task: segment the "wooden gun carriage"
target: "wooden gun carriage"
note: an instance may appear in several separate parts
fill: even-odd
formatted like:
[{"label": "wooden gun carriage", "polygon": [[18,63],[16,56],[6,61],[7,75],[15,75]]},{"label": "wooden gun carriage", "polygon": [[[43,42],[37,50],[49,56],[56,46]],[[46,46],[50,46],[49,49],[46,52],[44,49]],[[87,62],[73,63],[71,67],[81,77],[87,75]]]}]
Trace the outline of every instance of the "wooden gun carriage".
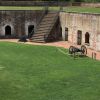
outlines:
[{"label": "wooden gun carriage", "polygon": [[69,54],[73,54],[76,55],[76,53],[80,53],[82,55],[86,56],[87,52],[87,50],[86,46],[82,45],[81,48],[76,47],[74,46],[70,46],[69,49]]}]

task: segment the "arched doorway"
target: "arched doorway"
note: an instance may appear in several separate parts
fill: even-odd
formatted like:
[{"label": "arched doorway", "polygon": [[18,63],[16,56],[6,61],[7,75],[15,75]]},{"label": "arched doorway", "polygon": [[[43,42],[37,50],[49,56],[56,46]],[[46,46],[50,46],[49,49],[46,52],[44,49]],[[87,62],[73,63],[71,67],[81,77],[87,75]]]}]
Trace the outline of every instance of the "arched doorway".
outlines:
[{"label": "arched doorway", "polygon": [[86,32],[85,37],[85,43],[89,43],[89,40],[90,36],[88,32]]},{"label": "arched doorway", "polygon": [[80,30],[78,30],[77,35],[77,45],[81,45],[82,41],[82,31]]},{"label": "arched doorway", "polygon": [[29,25],[28,28],[28,38],[31,38],[34,33],[34,25]]},{"label": "arched doorway", "polygon": [[8,24],[5,28],[5,35],[7,36],[11,36],[11,28]]}]

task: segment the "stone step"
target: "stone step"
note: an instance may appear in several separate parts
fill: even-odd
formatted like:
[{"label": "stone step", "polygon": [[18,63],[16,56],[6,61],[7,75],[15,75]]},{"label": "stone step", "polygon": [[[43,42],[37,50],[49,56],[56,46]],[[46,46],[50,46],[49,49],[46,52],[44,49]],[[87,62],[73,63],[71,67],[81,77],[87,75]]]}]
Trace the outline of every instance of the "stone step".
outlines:
[{"label": "stone step", "polygon": [[41,21],[45,22],[48,21],[53,21],[55,19],[53,18],[46,18]]},{"label": "stone step", "polygon": [[50,25],[49,26],[39,27],[38,30],[49,29]]},{"label": "stone step", "polygon": [[33,35],[34,37],[37,36],[44,36],[45,34],[38,33]]},{"label": "stone step", "polygon": [[44,38],[44,36],[36,36],[34,37],[33,35],[32,39],[37,39]]},{"label": "stone step", "polygon": [[52,25],[50,24],[43,24],[45,25],[40,25],[38,29],[40,28],[49,27]]},{"label": "stone step", "polygon": [[44,41],[44,37],[39,37],[41,38],[35,37],[34,37],[30,40],[39,41]]},{"label": "stone step", "polygon": [[36,34],[37,33],[45,33],[49,31],[49,27],[48,29],[37,30]]},{"label": "stone step", "polygon": [[46,16],[42,19],[49,19],[55,17],[54,15],[49,15],[51,16]]},{"label": "stone step", "polygon": [[37,37],[41,38],[45,36],[44,35],[40,36],[42,35],[36,35],[31,38],[37,38]]},{"label": "stone step", "polygon": [[43,32],[39,33],[41,32],[36,32],[33,36],[42,34],[41,35],[47,34],[47,32]]},{"label": "stone step", "polygon": [[44,21],[46,22],[41,22],[40,25],[43,25],[52,24],[53,21]]},{"label": "stone step", "polygon": [[45,34],[39,33],[41,34],[36,34],[32,36],[34,37],[44,37]]},{"label": "stone step", "polygon": [[56,16],[58,14],[54,13],[50,13],[48,14],[43,18],[47,17]]}]

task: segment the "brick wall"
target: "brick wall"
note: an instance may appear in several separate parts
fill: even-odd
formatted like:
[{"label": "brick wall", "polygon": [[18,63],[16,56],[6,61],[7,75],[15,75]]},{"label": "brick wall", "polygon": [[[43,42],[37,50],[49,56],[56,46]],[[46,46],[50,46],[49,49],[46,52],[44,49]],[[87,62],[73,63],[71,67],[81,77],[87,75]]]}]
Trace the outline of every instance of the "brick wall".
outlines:
[{"label": "brick wall", "polygon": [[28,26],[30,25],[34,25],[34,28],[36,31],[37,25],[39,22],[39,21],[44,14],[44,12],[42,11],[0,11],[0,35],[1,39],[3,37],[5,37],[5,28],[6,26],[10,26],[11,28],[11,36],[14,37],[18,37],[23,34],[29,35],[28,34]]},{"label": "brick wall", "polygon": [[[87,47],[94,50],[99,51],[100,51],[100,14],[87,14],[83,13],[85,14],[81,13],[71,13],[61,12],[60,15],[60,20],[62,28],[62,36],[64,41],[65,39],[65,28],[68,28],[68,41],[74,44],[77,44],[78,36],[78,30],[82,32],[82,39],[81,39],[82,41],[81,46],[82,44],[87,45]],[[87,44],[85,42],[85,36],[88,31],[89,35],[89,43]]]}]

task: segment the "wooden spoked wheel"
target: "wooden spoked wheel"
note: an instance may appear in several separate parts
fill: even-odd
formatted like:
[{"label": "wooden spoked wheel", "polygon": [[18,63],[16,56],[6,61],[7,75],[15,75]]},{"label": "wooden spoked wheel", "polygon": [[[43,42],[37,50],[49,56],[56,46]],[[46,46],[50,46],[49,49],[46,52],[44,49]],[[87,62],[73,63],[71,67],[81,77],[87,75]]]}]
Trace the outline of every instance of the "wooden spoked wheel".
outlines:
[{"label": "wooden spoked wheel", "polygon": [[82,45],[81,48],[81,52],[84,56],[85,55],[87,54],[87,50],[86,46]]},{"label": "wooden spoked wheel", "polygon": [[73,54],[74,50],[74,46],[70,46],[69,49],[69,54]]}]

